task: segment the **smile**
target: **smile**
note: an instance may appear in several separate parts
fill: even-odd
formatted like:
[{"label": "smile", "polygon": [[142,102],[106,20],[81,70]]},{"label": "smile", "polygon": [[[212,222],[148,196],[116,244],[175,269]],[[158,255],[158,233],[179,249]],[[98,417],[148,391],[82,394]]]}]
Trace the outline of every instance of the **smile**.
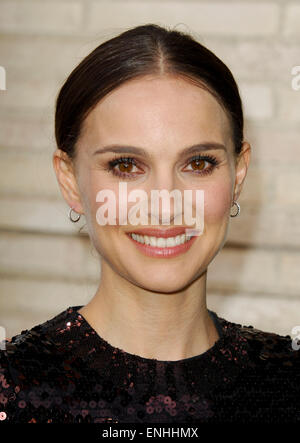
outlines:
[{"label": "smile", "polygon": [[178,235],[175,237],[170,237],[166,238],[150,236],[150,237],[146,235],[139,235],[134,233],[130,233],[131,237],[136,241],[142,244],[149,245],[162,248],[171,247],[177,246],[183,244],[191,239],[192,235],[181,234],[183,235]]},{"label": "smile", "polygon": [[175,236],[166,237],[162,237],[143,235],[135,233],[129,233],[128,236],[134,243],[138,250],[148,256],[166,258],[171,258],[188,251],[194,242],[196,238],[196,236],[183,233]]}]

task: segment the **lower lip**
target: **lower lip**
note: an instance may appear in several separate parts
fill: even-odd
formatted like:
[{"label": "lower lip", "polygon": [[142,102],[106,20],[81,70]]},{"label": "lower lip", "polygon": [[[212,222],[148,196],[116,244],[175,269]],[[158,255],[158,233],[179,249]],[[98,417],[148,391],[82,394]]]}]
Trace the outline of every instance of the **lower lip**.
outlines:
[{"label": "lower lip", "polygon": [[143,244],[136,241],[129,235],[127,236],[133,241],[138,250],[139,250],[147,256],[163,258],[172,258],[177,256],[189,250],[194,242],[198,236],[193,236],[190,240],[182,244],[172,247],[164,247],[166,248],[155,247],[148,245]]}]

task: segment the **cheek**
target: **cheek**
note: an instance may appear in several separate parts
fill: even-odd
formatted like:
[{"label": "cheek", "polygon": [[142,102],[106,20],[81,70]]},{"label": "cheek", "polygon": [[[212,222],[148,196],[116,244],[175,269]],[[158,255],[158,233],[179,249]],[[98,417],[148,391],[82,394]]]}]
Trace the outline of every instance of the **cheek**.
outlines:
[{"label": "cheek", "polygon": [[217,182],[204,189],[204,215],[206,223],[220,223],[223,219],[228,217],[230,209],[231,203],[231,183],[223,181],[219,183]]},{"label": "cheek", "polygon": [[109,213],[113,215],[113,210],[115,207],[113,198],[107,198],[97,201],[97,194],[99,197],[99,192],[102,191],[103,195],[107,195],[107,191],[112,192],[112,194],[116,196],[116,200],[118,201],[118,191],[116,187],[112,185],[107,183],[107,180],[102,180],[98,171],[90,171],[86,175],[84,181],[81,182],[81,197],[84,203],[85,215],[90,234],[94,233],[94,232],[99,230],[99,228],[104,229],[108,227],[107,225],[101,226],[98,222],[96,217],[97,211],[101,206],[105,205],[105,207],[109,208]]}]

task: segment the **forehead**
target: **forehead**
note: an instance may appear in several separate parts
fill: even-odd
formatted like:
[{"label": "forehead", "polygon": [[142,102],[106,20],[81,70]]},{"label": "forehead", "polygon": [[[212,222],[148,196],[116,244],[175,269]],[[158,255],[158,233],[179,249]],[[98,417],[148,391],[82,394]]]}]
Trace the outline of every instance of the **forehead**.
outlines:
[{"label": "forehead", "polygon": [[90,113],[84,122],[82,134],[88,137],[92,144],[124,143],[128,144],[157,147],[170,145],[179,147],[203,141],[213,141],[228,144],[231,132],[228,118],[223,108],[212,94],[203,88],[192,83],[180,77],[168,76],[146,76],[128,81],[115,89],[103,98]]}]

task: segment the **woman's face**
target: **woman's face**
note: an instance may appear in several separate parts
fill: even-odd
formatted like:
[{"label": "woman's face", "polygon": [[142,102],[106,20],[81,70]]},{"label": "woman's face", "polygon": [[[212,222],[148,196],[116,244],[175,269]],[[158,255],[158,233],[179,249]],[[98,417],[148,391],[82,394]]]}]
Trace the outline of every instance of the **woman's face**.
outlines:
[{"label": "woman's face", "polygon": [[[207,91],[190,83],[179,77],[166,76],[162,77],[148,76],[129,81],[113,91],[100,101],[85,120],[76,148],[75,177],[81,203],[74,204],[76,210],[85,214],[89,235],[97,251],[113,271],[134,284],[145,289],[160,292],[171,292],[182,289],[202,274],[225,243],[236,178],[236,161],[229,120],[217,100]],[[162,228],[161,218],[158,225],[147,225],[119,224],[119,182],[127,182],[127,195],[133,190],[144,190],[151,202],[151,190],[179,190],[183,197],[185,190],[192,190],[195,216],[195,200],[196,190],[204,190],[204,233],[195,237],[190,249],[170,258],[146,255],[127,234],[141,228],[149,227]],[[96,216],[97,210],[104,203],[96,202],[97,193],[102,190],[111,190],[116,198],[116,225],[99,225]],[[207,149],[187,154],[183,150],[195,144],[222,144],[224,148]],[[121,153],[101,152],[108,144],[124,148]],[[170,224],[162,227],[167,228],[174,226],[175,208],[171,198],[170,215]],[[143,155],[131,152],[123,146],[140,148],[145,151]],[[131,158],[130,162],[109,163],[121,157]],[[194,161],[195,155],[210,157]],[[182,212],[182,226],[187,226]],[[136,202],[128,204],[128,211]],[[151,209],[150,203],[147,211],[150,217]]]}]

